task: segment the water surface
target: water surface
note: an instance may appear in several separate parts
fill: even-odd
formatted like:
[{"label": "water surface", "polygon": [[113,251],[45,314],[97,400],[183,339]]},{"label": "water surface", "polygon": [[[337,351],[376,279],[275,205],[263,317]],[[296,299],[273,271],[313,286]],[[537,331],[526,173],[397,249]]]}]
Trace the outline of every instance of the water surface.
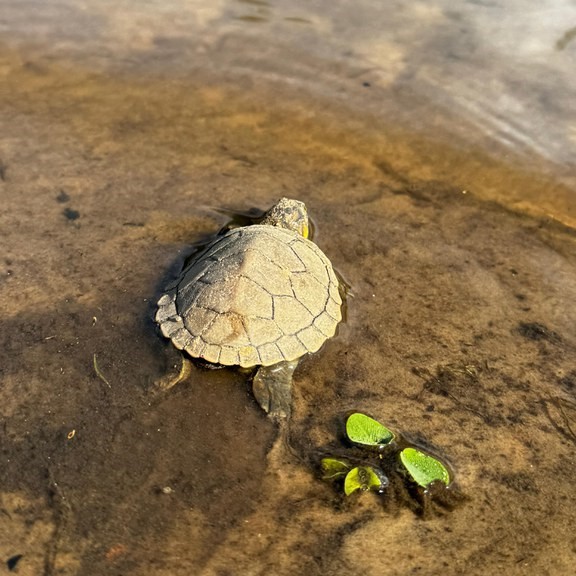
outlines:
[{"label": "water surface", "polygon": [[[0,232],[3,250],[0,288],[2,436],[0,549],[3,562],[22,554],[17,566],[22,574],[345,574],[353,570],[371,574],[569,574],[575,549],[572,481],[575,472],[575,251],[573,30],[576,14],[570,2],[549,2],[528,10],[523,2],[385,3],[225,1],[217,2],[7,2],[0,23]],[[306,201],[317,228],[315,239],[351,286],[347,322],[319,354],[302,362],[297,372],[290,446],[276,442],[276,429],[258,409],[243,374],[195,369],[189,379],[163,395],[154,392],[153,383],[180,368],[180,358],[153,328],[154,301],[195,243],[227,222],[221,209],[267,208],[282,194]],[[314,454],[337,434],[339,416],[351,409],[364,410],[416,442],[426,442],[450,462],[470,502],[450,515],[423,521],[408,510],[384,511],[370,495],[348,504],[313,475]]]}]

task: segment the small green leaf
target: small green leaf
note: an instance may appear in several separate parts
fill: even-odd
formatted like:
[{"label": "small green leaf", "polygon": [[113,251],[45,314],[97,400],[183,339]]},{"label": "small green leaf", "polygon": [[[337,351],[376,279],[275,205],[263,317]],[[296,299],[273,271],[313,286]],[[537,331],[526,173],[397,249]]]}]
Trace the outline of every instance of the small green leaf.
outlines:
[{"label": "small green leaf", "polygon": [[322,478],[325,480],[334,480],[344,476],[347,474],[351,467],[350,463],[348,461],[334,458],[323,458],[321,462],[321,466],[323,474]]},{"label": "small green leaf", "polygon": [[384,488],[388,485],[388,480],[383,474],[376,471],[371,467],[367,466],[362,466],[351,469],[346,476],[344,484],[344,490],[346,495],[348,496],[360,488],[363,491],[372,490],[378,492],[382,492]]},{"label": "small green leaf", "polygon": [[354,413],[348,417],[346,424],[346,432],[349,439],[354,443],[372,446],[384,446],[390,443],[394,438],[394,434],[384,426],[375,420],[361,413]]},{"label": "small green leaf", "polygon": [[419,485],[425,488],[434,481],[439,480],[448,485],[450,482],[450,476],[446,467],[437,459],[414,448],[406,448],[400,452],[400,459],[414,481]]}]

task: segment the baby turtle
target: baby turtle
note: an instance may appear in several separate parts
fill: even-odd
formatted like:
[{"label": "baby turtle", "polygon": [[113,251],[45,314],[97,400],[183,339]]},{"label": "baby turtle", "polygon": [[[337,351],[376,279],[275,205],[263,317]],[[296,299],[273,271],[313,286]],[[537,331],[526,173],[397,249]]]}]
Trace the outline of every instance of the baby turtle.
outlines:
[{"label": "baby turtle", "polygon": [[283,198],[264,215],[258,224],[233,229],[218,237],[199,253],[160,299],[155,319],[164,335],[179,349],[186,351],[190,356],[215,364],[229,366],[258,367],[253,380],[253,392],[261,407],[272,416],[281,417],[290,415],[292,375],[301,357],[319,350],[325,341],[334,335],[341,318],[341,299],[338,279],[328,258],[308,237],[309,228],[307,210],[303,202]]}]

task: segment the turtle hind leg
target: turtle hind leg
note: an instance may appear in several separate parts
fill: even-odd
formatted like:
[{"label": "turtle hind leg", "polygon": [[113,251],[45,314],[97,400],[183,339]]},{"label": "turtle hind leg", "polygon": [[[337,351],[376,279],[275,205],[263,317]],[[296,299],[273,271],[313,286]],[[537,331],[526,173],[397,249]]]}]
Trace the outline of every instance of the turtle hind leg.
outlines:
[{"label": "turtle hind leg", "polygon": [[288,418],[291,412],[292,388],[292,380],[293,374],[298,364],[297,360],[289,362],[283,362],[270,366],[261,366],[254,375],[252,386],[254,396],[264,411],[274,418]]}]

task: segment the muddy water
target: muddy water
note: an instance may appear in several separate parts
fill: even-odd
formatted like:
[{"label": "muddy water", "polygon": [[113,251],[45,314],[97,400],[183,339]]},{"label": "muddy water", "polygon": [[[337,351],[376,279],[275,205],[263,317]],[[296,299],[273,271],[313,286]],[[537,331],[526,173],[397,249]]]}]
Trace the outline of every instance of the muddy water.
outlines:
[{"label": "muddy water", "polygon": [[[575,391],[576,205],[574,198],[574,82],[568,65],[574,54],[571,5],[557,2],[539,12],[523,11],[521,3],[464,3],[456,10],[440,2],[388,7],[372,2],[347,3],[274,2],[19,2],[3,1],[0,96],[1,376],[0,559],[21,574],[349,574],[569,574],[574,558]],[[197,241],[227,222],[220,209],[266,208],[281,194],[305,200],[317,226],[316,240],[351,286],[347,322],[317,356],[305,360],[296,372],[294,413],[287,446],[258,408],[241,373],[195,369],[187,380],[165,394],[155,392],[154,382],[180,368],[180,357],[158,334],[152,322],[155,299]],[[427,443],[450,462],[468,502],[453,513],[423,521],[405,507],[385,511],[370,494],[349,503],[313,476],[316,453],[336,439],[340,416],[350,409],[365,410],[415,442]]]}]

